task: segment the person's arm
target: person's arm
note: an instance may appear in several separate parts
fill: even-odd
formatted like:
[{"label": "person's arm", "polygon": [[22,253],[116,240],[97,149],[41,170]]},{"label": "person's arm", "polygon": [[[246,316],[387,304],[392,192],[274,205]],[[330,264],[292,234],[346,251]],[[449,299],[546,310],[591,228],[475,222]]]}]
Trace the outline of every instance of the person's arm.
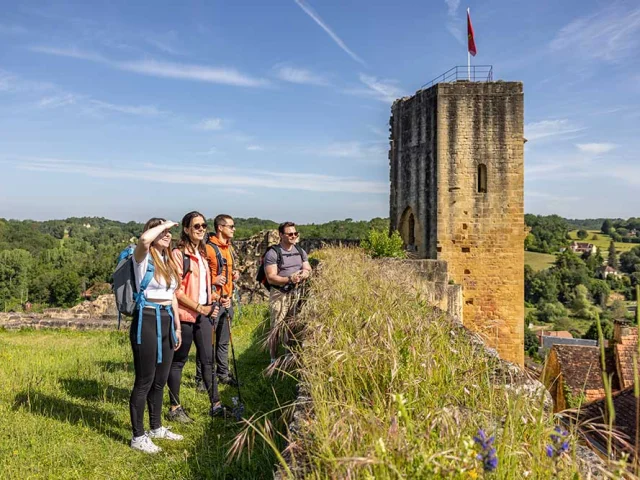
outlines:
[{"label": "person's arm", "polygon": [[139,264],[143,262],[149,251],[149,249],[154,240],[164,231],[178,225],[176,222],[171,221],[167,221],[142,233],[139,239],[134,252],[134,260]]},{"label": "person's arm", "polygon": [[277,270],[277,264],[271,265],[265,265],[265,273],[269,284],[278,286],[282,286],[286,285],[291,282],[289,277],[285,277],[278,275]]},{"label": "person's arm", "polygon": [[172,300],[173,319],[174,323],[176,338],[177,336],[177,341],[174,347],[175,351],[179,349],[182,343],[181,324],[179,318],[179,312],[178,301],[176,296],[174,293]]}]

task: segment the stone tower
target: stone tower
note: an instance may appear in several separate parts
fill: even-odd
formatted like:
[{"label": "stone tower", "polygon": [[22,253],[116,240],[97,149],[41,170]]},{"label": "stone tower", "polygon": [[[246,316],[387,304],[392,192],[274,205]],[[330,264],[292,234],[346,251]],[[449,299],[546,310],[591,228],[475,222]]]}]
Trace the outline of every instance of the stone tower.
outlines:
[{"label": "stone tower", "polygon": [[501,357],[522,365],[524,360],[524,190],[523,85],[519,82],[479,82],[458,81],[450,83],[439,83],[412,96],[395,101],[392,107],[390,157],[390,215],[391,229],[398,229],[406,245],[417,257],[447,261],[450,278],[462,285],[464,298],[463,324],[483,336],[489,345],[496,348]]}]

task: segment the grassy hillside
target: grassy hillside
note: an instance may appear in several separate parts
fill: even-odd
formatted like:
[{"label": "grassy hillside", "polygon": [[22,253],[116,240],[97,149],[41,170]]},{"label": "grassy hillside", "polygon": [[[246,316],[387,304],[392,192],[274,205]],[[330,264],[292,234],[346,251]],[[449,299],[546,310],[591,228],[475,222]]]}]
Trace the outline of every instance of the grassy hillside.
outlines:
[{"label": "grassy hillside", "polygon": [[[127,446],[131,436],[128,403],[133,380],[133,367],[127,331],[108,332],[33,331],[13,332],[0,331],[0,414],[3,432],[0,436],[0,475],[3,479],[41,478],[178,479],[272,478],[275,456],[259,442],[250,460],[245,457],[227,464],[226,455],[230,442],[241,428],[234,421],[208,418],[206,394],[195,392],[193,377],[195,368],[193,354],[185,367],[181,394],[183,403],[196,422],[187,426],[162,421],[186,438],[181,442],[157,441],[164,451],[154,457],[132,450]],[[259,346],[267,316],[266,306],[245,308],[244,316],[234,324],[234,338],[247,415],[269,411],[277,405],[273,388],[281,401],[290,401],[294,395],[294,383],[290,380],[271,381],[263,376],[262,371],[269,363],[269,356]],[[222,400],[229,404],[235,389],[223,386]],[[148,411],[144,425],[148,429]],[[168,400],[165,396],[165,411]]]},{"label": "grassy hillside", "polygon": [[322,273],[314,282],[312,295],[303,314],[307,323],[305,348],[301,353],[301,376],[313,403],[313,415],[310,421],[300,423],[300,436],[294,437],[301,461],[308,467],[308,478],[390,479],[395,478],[477,478],[482,475],[482,463],[477,460],[479,446],[473,439],[481,429],[494,438],[498,467],[489,477],[498,479],[543,478],[577,478],[575,464],[569,455],[560,460],[561,472],[544,452],[554,426],[552,418],[543,413],[540,400],[524,397],[523,390],[509,389],[495,378],[496,362],[444,317],[432,309],[416,288],[420,280],[405,268],[368,259],[356,250],[350,251],[328,249],[320,252]]},{"label": "grassy hillside", "polygon": [[[594,244],[601,250],[603,257],[606,258],[611,240],[610,236],[604,234],[597,230],[588,230],[589,236],[583,240],[578,240],[577,235],[577,230],[573,230],[569,232],[570,237],[576,241],[587,242]],[[615,246],[618,253],[626,252],[639,245],[631,243],[615,242]],[[594,235],[598,236],[598,240],[591,240]]]},{"label": "grassy hillside", "polygon": [[539,271],[544,270],[548,268],[553,265],[556,259],[555,255],[533,252],[525,251],[525,264],[530,265],[534,271]]}]

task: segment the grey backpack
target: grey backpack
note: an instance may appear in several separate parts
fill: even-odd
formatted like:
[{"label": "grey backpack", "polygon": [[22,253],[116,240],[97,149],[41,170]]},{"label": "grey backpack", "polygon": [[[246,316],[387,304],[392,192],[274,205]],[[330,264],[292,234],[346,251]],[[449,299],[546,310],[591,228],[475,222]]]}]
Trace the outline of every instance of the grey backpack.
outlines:
[{"label": "grey backpack", "polygon": [[119,256],[117,265],[113,275],[113,286],[118,314],[118,329],[120,328],[121,316],[124,315],[132,316],[137,304],[153,277],[155,268],[151,256],[149,259],[146,272],[141,282],[140,291],[137,291],[136,286],[133,261],[134,245],[129,245],[126,249],[121,252]]}]

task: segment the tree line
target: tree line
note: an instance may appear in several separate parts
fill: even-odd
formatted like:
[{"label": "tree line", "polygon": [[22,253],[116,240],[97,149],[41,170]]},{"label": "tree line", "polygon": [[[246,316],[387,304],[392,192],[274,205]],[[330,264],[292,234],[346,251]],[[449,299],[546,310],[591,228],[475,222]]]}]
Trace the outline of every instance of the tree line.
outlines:
[{"label": "tree line", "polygon": [[[48,307],[69,307],[78,303],[83,294],[92,297],[109,292],[111,279],[117,256],[124,247],[135,241],[142,231],[143,224],[138,222],[121,222],[98,217],[74,217],[63,220],[33,221],[0,219],[0,311],[20,310],[28,301],[35,310]],[[388,230],[389,224],[388,219],[376,218],[369,221],[338,220],[320,224],[299,225],[299,230],[305,238],[348,239],[364,239],[371,229]],[[266,229],[275,229],[279,225],[274,221],[255,218],[236,218],[236,239],[243,239]],[[213,225],[213,220],[208,220],[209,225]]]}]

